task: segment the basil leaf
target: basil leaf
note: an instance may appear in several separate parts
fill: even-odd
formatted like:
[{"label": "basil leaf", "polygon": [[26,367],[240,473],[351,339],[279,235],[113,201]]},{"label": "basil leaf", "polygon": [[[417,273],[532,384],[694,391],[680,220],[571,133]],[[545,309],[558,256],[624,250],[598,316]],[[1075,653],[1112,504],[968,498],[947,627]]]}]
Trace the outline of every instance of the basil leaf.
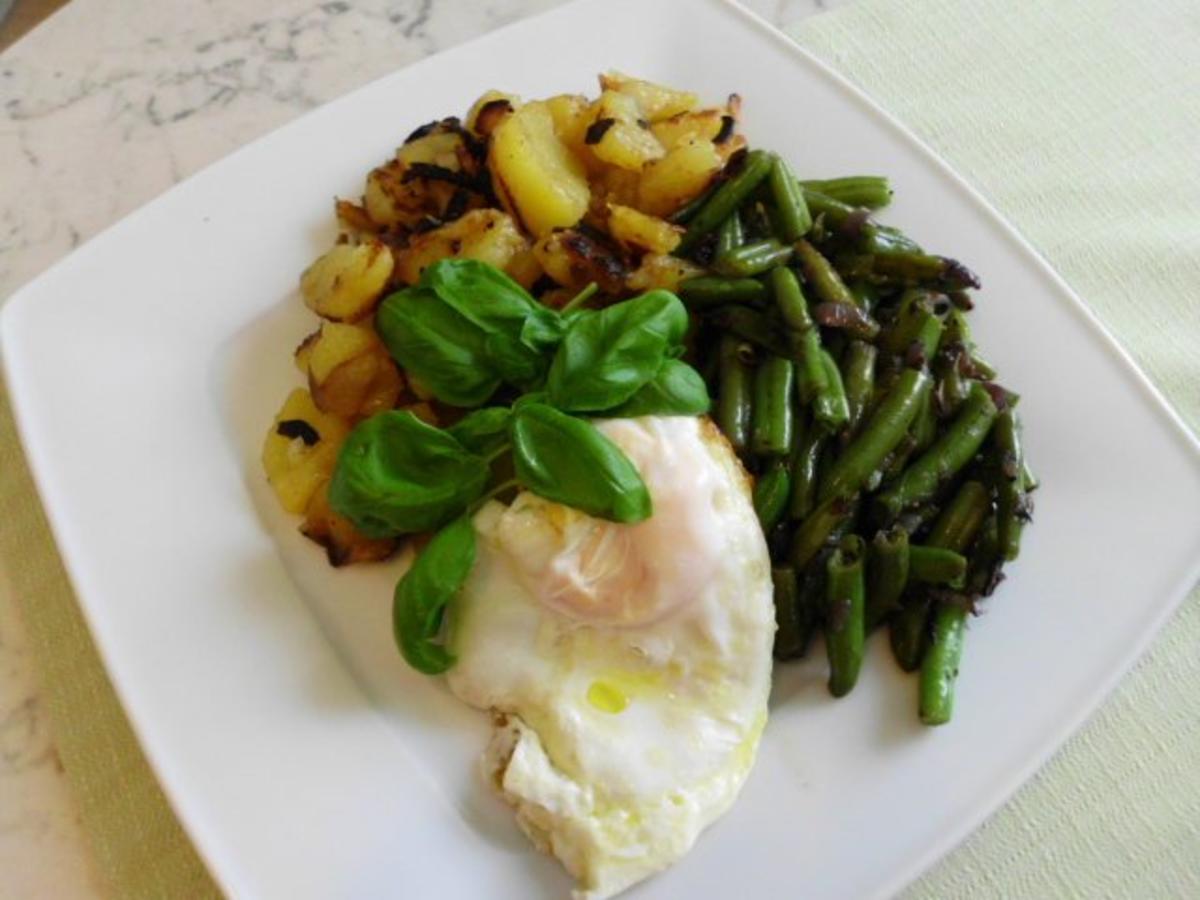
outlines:
[{"label": "basil leaf", "polygon": [[551,365],[547,381],[547,389],[551,404],[560,409],[573,412],[599,412],[621,405],[655,376],[665,359],[679,354],[688,323],[687,311],[677,297],[664,290],[656,290],[630,300],[579,316],[572,321]]},{"label": "basil leaf", "polygon": [[429,425],[407,411],[386,411],[363,421],[352,431],[341,450],[329,488],[329,503],[335,511],[347,517],[367,537],[376,538],[435,529],[464,511],[483,491],[490,472],[486,460],[466,450],[452,435]]},{"label": "basil leaf", "polygon": [[587,421],[567,415],[545,404],[527,403],[514,410],[511,426],[514,466],[518,481],[526,488],[547,499],[573,507],[593,516],[626,523],[644,520],[652,514],[652,505],[649,493],[637,470],[622,450]]},{"label": "basil leaf", "polygon": [[445,430],[470,452],[486,458],[508,442],[507,430],[511,411],[506,407],[486,407],[472,412]]},{"label": "basil leaf", "polygon": [[501,380],[493,365],[486,344],[488,336],[471,322],[445,303],[432,291],[418,287],[410,287],[389,296],[380,305],[375,318],[376,328],[391,355],[400,365],[423,383],[439,400],[455,406],[474,407],[482,405],[499,387]]},{"label": "basil leaf", "polygon": [[447,259],[436,262],[423,271],[420,284],[435,292],[441,300],[487,335],[485,350],[496,372],[506,381],[522,389],[532,389],[544,377],[549,358],[564,334],[565,328],[557,312],[539,302],[501,270],[484,262],[466,259]]},{"label": "basil leaf", "polygon": [[405,660],[414,668],[426,674],[438,674],[450,668],[456,662],[453,654],[437,640],[448,603],[458,594],[470,573],[476,558],[475,532],[470,518],[464,514],[436,534],[396,585],[393,601],[393,628],[396,641]]},{"label": "basil leaf", "polygon": [[628,418],[653,415],[672,416],[691,416],[702,415],[708,412],[711,404],[707,388],[700,374],[691,366],[677,359],[668,359],[663,364],[656,375],[623,404],[605,412],[606,416]]}]

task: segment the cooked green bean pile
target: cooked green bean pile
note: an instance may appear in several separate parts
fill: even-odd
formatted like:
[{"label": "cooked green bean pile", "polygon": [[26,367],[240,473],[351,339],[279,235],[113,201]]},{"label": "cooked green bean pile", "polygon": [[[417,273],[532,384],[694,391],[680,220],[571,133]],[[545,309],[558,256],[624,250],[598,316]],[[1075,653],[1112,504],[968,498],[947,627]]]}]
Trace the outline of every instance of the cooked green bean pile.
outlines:
[{"label": "cooked green bean pile", "polygon": [[819,629],[823,634],[830,666],[829,689],[837,697],[850,692],[858,679],[868,633],[887,627],[895,658],[905,671],[920,671],[919,714],[927,725],[950,720],[967,616],[1001,582],[1003,564],[1016,559],[1036,482],[1023,456],[1017,396],[995,382],[996,373],[975,348],[967,320],[978,278],[960,262],[928,253],[899,230],[876,222],[870,213],[891,201],[888,180],[874,175],[800,182],[783,159],[761,150],[747,153],[708,195],[676,217],[687,229],[679,250],[714,273],[682,282],[679,294],[696,321],[690,352],[714,396],[714,418],[756,480],[754,501],[772,556],[778,631],[774,653],[781,661],[802,657]]}]

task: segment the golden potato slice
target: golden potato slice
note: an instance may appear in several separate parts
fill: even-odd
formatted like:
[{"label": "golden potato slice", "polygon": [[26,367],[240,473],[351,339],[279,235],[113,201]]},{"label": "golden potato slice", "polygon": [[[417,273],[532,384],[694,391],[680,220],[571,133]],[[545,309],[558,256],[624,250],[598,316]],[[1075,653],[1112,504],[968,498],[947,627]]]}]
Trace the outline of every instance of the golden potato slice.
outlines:
[{"label": "golden potato slice", "polygon": [[333,510],[328,501],[328,482],[326,481],[315,490],[305,509],[305,518],[299,530],[308,538],[325,548],[330,564],[335,567],[362,562],[384,560],[393,553],[398,545],[397,539],[370,539],[361,534],[350,521]]},{"label": "golden potato slice", "polygon": [[636,100],[644,118],[652,122],[696,109],[700,101],[694,93],[672,89],[650,82],[634,78],[615,71],[599,75],[600,86],[603,91],[613,91],[628,95]]},{"label": "golden potato slice", "polygon": [[358,244],[340,244],[321,256],[302,274],[300,284],[306,304],[319,315],[332,321],[352,321],[363,318],[372,312],[388,283],[394,265],[391,250],[378,240],[369,238]]},{"label": "golden potato slice", "polygon": [[684,230],[659,218],[647,215],[630,207],[614,204],[609,204],[608,232],[629,251],[641,253],[647,251],[660,254],[670,253],[680,242]]},{"label": "golden potato slice", "polygon": [[574,230],[564,230],[547,236],[535,244],[534,252],[546,275],[560,285],[578,290],[595,281],[603,293],[615,295],[622,293],[629,265],[616,249],[588,234]]},{"label": "golden potato slice", "polygon": [[718,137],[723,142],[733,135],[736,124],[732,115],[722,108],[710,108],[678,115],[653,123],[650,128],[662,145],[669,150],[694,140],[717,142]]},{"label": "golden potato slice", "polygon": [[686,260],[667,255],[653,254],[645,254],[638,268],[631,272],[626,281],[627,290],[639,293],[655,289],[662,289],[676,291],[681,281],[704,274],[704,269]]},{"label": "golden potato slice", "polygon": [[722,167],[721,157],[711,142],[695,140],[676,147],[660,160],[649,164],[639,180],[637,208],[651,215],[663,217],[670,215],[705,190]]},{"label": "golden potato slice", "polygon": [[590,114],[590,122],[584,140],[598,160],[623,169],[639,172],[649,161],[663,157],[664,152],[662,146],[649,129],[649,124],[643,119],[636,99],[628,95],[606,90],[593,105]]},{"label": "golden potato slice", "polygon": [[335,214],[340,231],[352,238],[359,238],[364,235],[376,234],[379,229],[378,224],[371,219],[364,207],[347,200],[337,199],[335,203]]},{"label": "golden potato slice", "polygon": [[348,432],[348,425],[340,419],[318,409],[308,391],[296,388],[288,397],[276,416],[263,444],[262,461],[268,480],[285,510],[291,513],[303,513],[317,488],[330,478],[336,463],[338,452]]},{"label": "golden potato slice", "polygon": [[308,373],[309,360],[311,356],[313,346],[320,335],[320,328],[305,337],[293,352],[293,360],[295,365],[300,372],[307,377]]},{"label": "golden potato slice", "polygon": [[500,124],[492,134],[489,163],[497,193],[505,207],[527,232],[539,237],[558,227],[567,227],[577,223],[587,209],[590,194],[582,163],[570,152],[555,130],[553,116],[545,103],[536,102],[523,105]]},{"label": "golden potato slice", "polygon": [[322,410],[350,420],[367,416],[394,406],[403,389],[403,379],[374,330],[368,326],[325,322],[307,355],[307,371],[310,391],[317,406]]},{"label": "golden potato slice", "polygon": [[488,136],[510,114],[521,104],[519,98],[515,95],[493,90],[489,90],[476,100],[468,113],[465,123],[467,129],[481,136]]},{"label": "golden potato slice", "polygon": [[458,219],[443,226],[413,237],[406,249],[396,252],[397,276],[406,283],[416,283],[422,270],[438,260],[446,258],[464,258],[480,260],[502,269],[508,269],[528,246],[527,239],[520,233],[511,217],[496,209],[480,209],[469,212]]},{"label": "golden potato slice", "polygon": [[459,134],[445,131],[435,131],[426,135],[407,142],[396,151],[395,157],[402,165],[407,166],[417,163],[435,165],[453,170],[459,170],[458,150],[462,145],[462,139]]}]

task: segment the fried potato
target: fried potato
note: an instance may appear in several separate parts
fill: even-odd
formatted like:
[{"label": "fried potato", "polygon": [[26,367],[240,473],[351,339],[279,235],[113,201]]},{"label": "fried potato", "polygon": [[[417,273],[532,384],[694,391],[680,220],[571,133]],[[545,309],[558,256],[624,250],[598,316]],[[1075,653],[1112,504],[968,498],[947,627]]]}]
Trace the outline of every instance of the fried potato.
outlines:
[{"label": "fried potato", "polygon": [[583,164],[572,154],[555,130],[554,119],[546,103],[527,103],[504,120],[492,133],[488,164],[493,176],[493,183],[503,205],[525,230],[536,237],[541,237],[557,227],[568,227],[578,222],[588,207],[590,193]]},{"label": "fried potato", "polygon": [[317,314],[332,321],[355,321],[370,314],[379,300],[393,272],[393,259],[390,249],[377,240],[370,238],[359,244],[339,244],[317,259],[301,276],[300,287],[306,303]]},{"label": "fried potato", "polygon": [[642,253],[647,251],[659,254],[669,254],[680,242],[683,229],[672,225],[662,219],[651,216],[629,207],[610,203],[607,224],[609,233],[624,247],[631,252]]},{"label": "fried potato", "polygon": [[400,397],[404,384],[402,376],[372,327],[365,325],[351,325],[336,323],[325,323],[308,349],[306,370],[311,395],[318,408],[349,420],[367,417],[377,412],[392,408]]},{"label": "fried potato", "polygon": [[642,259],[637,269],[630,273],[626,280],[626,287],[630,291],[639,293],[655,289],[663,289],[675,291],[681,281],[704,274],[704,269],[690,261],[667,255],[647,253]]},{"label": "fried potato", "polygon": [[638,185],[637,208],[647,214],[666,217],[703,192],[722,168],[721,156],[711,142],[702,140],[690,140],[675,147],[661,159],[650,164],[642,174]]},{"label": "fried potato", "polygon": [[521,266],[528,262],[520,256],[528,247],[528,242],[509,215],[494,209],[480,209],[468,213],[446,225],[412,237],[407,248],[396,252],[396,273],[400,280],[411,284],[418,280],[423,269],[440,259],[461,258],[481,260],[506,271],[520,258]]},{"label": "fried potato", "polygon": [[398,545],[397,539],[370,539],[361,534],[350,521],[333,510],[328,501],[328,480],[314,491],[304,511],[305,518],[300,528],[302,534],[325,548],[329,563],[335,567],[357,563],[382,560],[393,554]]},{"label": "fried potato", "polygon": [[614,166],[636,172],[641,171],[647,163],[664,155],[663,147],[649,129],[649,124],[642,116],[637,100],[631,95],[606,90],[592,106],[589,125],[584,139],[597,159]]},{"label": "fried potato", "polygon": [[618,92],[632,97],[640,108],[642,117],[653,123],[666,118],[691,111],[699,105],[699,99],[694,93],[672,89],[646,81],[634,78],[615,71],[611,71],[598,76],[602,91]]},{"label": "fried potato", "polygon": [[262,451],[262,462],[269,481],[284,509],[293,514],[303,513],[315,491],[332,476],[339,450],[349,430],[347,423],[319,409],[307,390],[295,389],[286,399],[265,438]]}]

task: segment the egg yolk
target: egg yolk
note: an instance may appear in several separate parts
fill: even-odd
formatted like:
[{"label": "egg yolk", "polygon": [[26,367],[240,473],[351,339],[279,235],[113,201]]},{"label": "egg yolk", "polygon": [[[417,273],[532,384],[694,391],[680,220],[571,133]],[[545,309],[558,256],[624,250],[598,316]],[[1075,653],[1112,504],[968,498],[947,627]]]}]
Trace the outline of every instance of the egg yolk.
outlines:
[{"label": "egg yolk", "polygon": [[[698,597],[715,573],[722,545],[721,518],[716,507],[719,484],[694,419],[611,420],[597,424],[601,431],[622,449],[638,469],[654,503],[652,517],[632,525],[600,520],[526,492],[520,495],[502,517],[496,532],[500,548],[512,562],[523,585],[544,605],[586,623],[628,627],[653,623]],[[691,435],[676,433],[690,427]]]}]

